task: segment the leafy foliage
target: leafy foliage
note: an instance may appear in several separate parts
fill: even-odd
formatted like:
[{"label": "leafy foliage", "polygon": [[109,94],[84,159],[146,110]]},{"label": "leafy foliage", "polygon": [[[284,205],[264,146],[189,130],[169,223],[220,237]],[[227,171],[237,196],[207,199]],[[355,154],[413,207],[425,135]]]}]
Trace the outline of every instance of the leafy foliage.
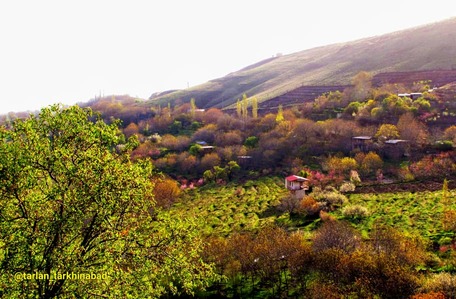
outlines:
[{"label": "leafy foliage", "polygon": [[186,217],[186,215],[193,215],[199,219],[200,226],[199,229],[204,235],[227,235],[235,232],[248,231],[256,231],[262,226],[275,221],[276,215],[273,208],[287,192],[283,187],[283,183],[274,178],[266,177],[253,181],[247,181],[243,185],[239,186],[233,183],[219,186],[209,185],[197,189],[189,190],[182,194],[182,200],[175,204],[170,211],[176,218]]},{"label": "leafy foliage", "polygon": [[364,218],[368,216],[369,214],[368,210],[364,207],[359,205],[349,205],[351,206],[346,206],[342,209],[342,213],[345,217],[350,218],[355,218],[353,219],[360,218]]},{"label": "leafy foliage", "polygon": [[[17,120],[12,126],[11,130],[1,129],[0,160],[0,267],[3,274],[0,278],[0,293],[4,296],[19,298],[23,292],[34,298],[69,298],[87,296],[132,297],[157,296],[166,291],[174,293],[191,292],[196,288],[203,287],[212,276],[211,267],[198,259],[199,245],[197,236],[186,222],[172,219],[154,208],[152,177],[153,169],[149,161],[130,162],[129,151],[138,144],[134,138],[128,141],[123,152],[119,154],[113,149],[123,139],[115,122],[107,126],[101,119],[90,120],[95,117],[90,110],[73,107],[64,110],[59,106],[53,106],[42,110],[38,117],[32,116],[23,121]],[[102,280],[76,280],[52,277],[63,273],[92,273],[107,276]],[[49,275],[44,279],[14,279],[15,273]]]}]

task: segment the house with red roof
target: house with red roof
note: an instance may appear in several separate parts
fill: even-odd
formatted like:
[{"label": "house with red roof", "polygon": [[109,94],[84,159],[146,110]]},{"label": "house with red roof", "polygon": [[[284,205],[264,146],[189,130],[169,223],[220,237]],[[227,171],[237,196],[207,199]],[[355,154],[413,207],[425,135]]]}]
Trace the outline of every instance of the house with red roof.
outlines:
[{"label": "house with red roof", "polygon": [[295,175],[290,175],[285,178],[285,188],[292,191],[303,190],[307,190],[309,189],[309,185],[308,184],[309,180],[303,177]]},{"label": "house with red roof", "polygon": [[294,195],[298,197],[303,197],[305,194],[305,190],[309,190],[308,179],[300,176],[295,175],[291,175],[285,178],[285,187],[289,190],[296,194]]}]

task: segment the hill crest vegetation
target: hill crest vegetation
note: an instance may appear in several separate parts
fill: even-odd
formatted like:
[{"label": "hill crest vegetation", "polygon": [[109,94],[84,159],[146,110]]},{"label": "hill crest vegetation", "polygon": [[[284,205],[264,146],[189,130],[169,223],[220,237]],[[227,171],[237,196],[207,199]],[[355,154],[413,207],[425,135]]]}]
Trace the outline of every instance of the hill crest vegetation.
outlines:
[{"label": "hill crest vegetation", "polygon": [[151,105],[165,105],[168,101],[174,105],[178,103],[189,103],[191,98],[196,99],[197,106],[207,109],[213,107],[222,109],[229,108],[234,109],[236,101],[246,94],[250,97],[256,97],[260,105],[268,101],[302,86],[321,86],[350,85],[353,77],[362,70],[375,75],[382,73],[427,71],[438,70],[453,70],[456,66],[453,59],[456,54],[456,50],[453,46],[456,41],[456,18],[451,18],[443,21],[383,35],[371,37],[349,42],[323,46],[285,55],[269,58],[240,70],[197,86],[160,95],[152,96],[150,100]]}]

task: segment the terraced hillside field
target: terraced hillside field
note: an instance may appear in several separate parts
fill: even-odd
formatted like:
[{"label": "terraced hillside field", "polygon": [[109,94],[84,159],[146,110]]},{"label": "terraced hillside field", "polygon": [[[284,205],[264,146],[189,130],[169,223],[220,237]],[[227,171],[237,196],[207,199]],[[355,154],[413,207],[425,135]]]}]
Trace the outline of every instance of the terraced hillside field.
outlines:
[{"label": "terraced hillside field", "polygon": [[351,85],[335,85],[333,86],[302,86],[288,92],[282,95],[273,98],[269,100],[262,103],[260,107],[263,109],[276,108],[281,104],[284,107],[293,105],[300,104],[311,101],[323,94],[329,92],[342,91]]},{"label": "terraced hillside field", "polygon": [[[277,209],[280,200],[288,194],[280,177],[266,177],[255,180],[251,180],[239,185],[235,184],[229,184],[225,186],[206,186],[198,189],[188,190],[181,201],[171,209],[172,217],[196,217],[200,226],[199,230],[205,235],[218,235],[227,236],[234,232],[255,231],[266,225],[274,223],[291,230],[300,230],[310,236],[314,230],[322,222],[318,216],[292,215]],[[372,188],[370,193],[347,194],[348,202],[330,213],[333,217],[351,222],[365,237],[377,225],[388,225],[407,233],[419,235],[433,244],[441,244],[449,233],[443,230],[442,222],[444,210],[456,209],[456,190],[453,183],[449,184],[450,190],[444,195],[441,182],[438,189],[434,183],[435,191],[409,191],[382,193],[378,193]],[[343,215],[343,207],[357,204],[368,209],[368,217],[354,219]]]},{"label": "terraced hillside field", "polygon": [[373,78],[372,82],[374,86],[378,86],[389,83],[392,84],[399,83],[410,86],[415,82],[431,80],[431,86],[440,87],[447,84],[452,82],[456,82],[456,70],[441,70],[437,69],[435,70],[418,71],[398,72],[388,72],[376,74]]}]

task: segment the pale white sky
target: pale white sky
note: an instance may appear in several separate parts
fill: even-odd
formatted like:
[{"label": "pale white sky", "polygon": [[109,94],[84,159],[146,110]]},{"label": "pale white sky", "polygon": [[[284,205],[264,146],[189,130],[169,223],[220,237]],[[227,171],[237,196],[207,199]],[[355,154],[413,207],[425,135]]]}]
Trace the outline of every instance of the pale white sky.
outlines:
[{"label": "pale white sky", "polygon": [[87,101],[97,95],[127,94],[146,99],[154,92],[172,89],[181,89],[217,78],[279,53],[287,54],[319,46],[377,35],[446,19],[456,15],[456,2],[448,0],[432,1],[402,0],[365,1],[357,0],[282,0],[278,1],[256,0],[123,0],[70,0],[1,0],[0,5],[0,114],[15,111],[34,110],[58,102],[69,104]]}]

